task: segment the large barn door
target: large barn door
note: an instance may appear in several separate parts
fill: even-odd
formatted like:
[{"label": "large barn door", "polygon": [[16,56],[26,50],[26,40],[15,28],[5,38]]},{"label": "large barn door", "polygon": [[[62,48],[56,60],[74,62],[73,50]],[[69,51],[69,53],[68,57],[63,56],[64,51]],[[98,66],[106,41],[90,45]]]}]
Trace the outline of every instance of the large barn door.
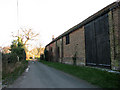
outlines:
[{"label": "large barn door", "polygon": [[86,55],[86,64],[89,65],[96,65],[96,46],[95,33],[94,26],[94,22],[92,22],[88,24],[85,26],[85,47],[86,51],[85,49]]},{"label": "large barn door", "polygon": [[86,57],[86,65],[93,65],[105,67],[110,67],[110,49],[109,34],[109,28],[108,19],[108,15],[106,14],[102,16],[89,23],[85,25],[85,41]]},{"label": "large barn door", "polygon": [[97,54],[97,64],[101,66],[111,67],[110,66],[110,49],[109,34],[109,28],[108,19],[108,15],[106,14],[103,16],[102,16],[99,18],[95,20],[95,24],[96,36],[96,40]]}]

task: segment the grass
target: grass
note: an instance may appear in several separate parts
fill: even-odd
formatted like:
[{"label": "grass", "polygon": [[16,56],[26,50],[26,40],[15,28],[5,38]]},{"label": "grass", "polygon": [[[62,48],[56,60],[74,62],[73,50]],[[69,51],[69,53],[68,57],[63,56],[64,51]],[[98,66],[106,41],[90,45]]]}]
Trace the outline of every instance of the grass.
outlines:
[{"label": "grass", "polygon": [[2,82],[3,80],[2,84],[4,85],[8,85],[13,83],[24,71],[27,67],[28,65],[28,61],[23,61],[21,66],[16,68],[14,71],[15,72],[9,73],[5,74],[7,73],[2,73]]},{"label": "grass", "polygon": [[106,71],[102,71],[98,69],[94,68],[87,67],[83,66],[76,66],[64,64],[59,63],[55,62],[49,62],[41,60],[40,62],[49,66],[57,69],[70,74],[79,78],[87,81],[92,84],[102,88],[120,88],[120,74],[112,73]]}]

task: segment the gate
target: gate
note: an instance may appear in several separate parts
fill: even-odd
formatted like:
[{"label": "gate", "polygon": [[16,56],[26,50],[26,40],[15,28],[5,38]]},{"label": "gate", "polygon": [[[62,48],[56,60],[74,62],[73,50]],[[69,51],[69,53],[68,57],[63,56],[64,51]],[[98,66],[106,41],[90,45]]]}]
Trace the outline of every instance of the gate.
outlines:
[{"label": "gate", "polygon": [[91,65],[102,67],[106,67],[110,68],[111,64],[110,66],[111,63],[110,58],[110,49],[109,34],[109,30],[108,15],[106,14],[96,19],[85,25],[85,47],[86,51],[85,49],[86,57],[86,65]]}]

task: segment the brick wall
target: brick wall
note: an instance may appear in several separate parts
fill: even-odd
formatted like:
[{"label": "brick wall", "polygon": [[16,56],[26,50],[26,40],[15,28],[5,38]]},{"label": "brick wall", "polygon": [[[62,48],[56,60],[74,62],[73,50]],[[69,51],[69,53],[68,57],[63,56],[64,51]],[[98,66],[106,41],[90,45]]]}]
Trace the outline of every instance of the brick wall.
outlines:
[{"label": "brick wall", "polygon": [[109,25],[110,35],[110,39],[111,53],[111,69],[116,70],[120,70],[120,7],[115,9],[114,9],[108,13],[109,17]]},{"label": "brick wall", "polygon": [[64,50],[63,48],[64,52],[64,60],[63,58],[64,63],[73,64],[73,62],[72,58],[77,51],[77,60],[76,58],[77,62],[77,65],[85,65],[85,44],[84,31],[84,27],[83,27],[81,28],[80,28],[77,30],[69,34],[70,42],[71,43],[66,45],[66,37],[64,36],[63,40],[63,44]]},{"label": "brick wall", "polygon": [[56,41],[57,42],[56,45],[57,43],[57,48],[59,48],[59,55],[57,55],[57,59],[59,60],[56,61],[61,62],[62,60],[62,38]]}]

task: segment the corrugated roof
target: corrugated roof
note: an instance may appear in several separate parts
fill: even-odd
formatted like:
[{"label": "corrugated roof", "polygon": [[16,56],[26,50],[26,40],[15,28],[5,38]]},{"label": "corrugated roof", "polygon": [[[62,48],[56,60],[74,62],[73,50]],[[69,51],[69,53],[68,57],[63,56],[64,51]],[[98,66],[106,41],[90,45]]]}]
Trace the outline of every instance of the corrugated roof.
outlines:
[{"label": "corrugated roof", "polygon": [[85,25],[91,21],[97,18],[98,17],[99,17],[104,14],[117,7],[118,6],[120,6],[120,2],[113,2],[113,3],[102,9],[96,13],[86,19],[80,23],[71,28],[56,38],[48,44],[45,46],[47,46],[59,39],[64,36],[76,30]]}]

